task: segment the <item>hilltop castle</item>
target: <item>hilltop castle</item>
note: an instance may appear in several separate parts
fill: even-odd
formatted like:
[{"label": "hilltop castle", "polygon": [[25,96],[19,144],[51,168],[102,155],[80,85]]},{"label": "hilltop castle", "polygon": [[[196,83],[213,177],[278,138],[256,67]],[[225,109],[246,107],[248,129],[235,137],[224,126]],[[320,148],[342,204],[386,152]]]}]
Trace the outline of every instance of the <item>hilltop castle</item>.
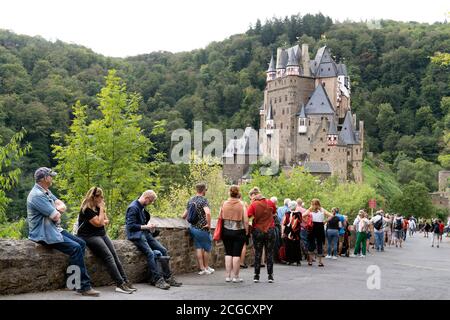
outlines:
[{"label": "hilltop castle", "polygon": [[[345,64],[335,62],[327,45],[319,49],[313,61],[309,59],[308,44],[303,44],[301,48],[297,45],[289,48],[277,48],[276,64],[272,55],[267,72],[267,81],[264,93],[264,101],[260,108],[260,129],[266,129],[257,154],[278,160],[282,167],[304,166],[310,173],[327,177],[335,174],[341,181],[362,182],[362,169],[364,134],[364,126],[361,120],[357,128],[356,118],[351,109],[351,92],[350,83]],[[224,155],[225,159],[238,156],[245,156],[249,135],[246,130],[247,135],[230,141]],[[245,176],[249,168],[249,163],[237,167],[230,164],[224,164],[224,175],[236,181]]]}]

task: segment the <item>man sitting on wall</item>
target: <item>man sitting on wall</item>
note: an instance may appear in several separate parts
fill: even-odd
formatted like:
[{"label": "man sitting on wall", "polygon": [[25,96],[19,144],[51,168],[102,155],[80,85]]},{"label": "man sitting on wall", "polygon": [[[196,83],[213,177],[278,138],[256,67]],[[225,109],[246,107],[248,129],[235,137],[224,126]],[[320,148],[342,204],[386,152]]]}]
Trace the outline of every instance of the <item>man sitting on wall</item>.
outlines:
[{"label": "man sitting on wall", "polygon": [[[128,206],[126,214],[126,226],[127,238],[135,244],[139,250],[143,252],[147,258],[149,273],[149,282],[158,288],[167,290],[171,287],[178,287],[182,285],[181,283],[176,281],[172,274],[169,264],[169,257],[167,254],[167,249],[160,244],[153,236],[151,231],[155,228],[154,224],[150,223],[150,213],[144,208],[155,201],[157,197],[156,193],[152,190],[147,190],[136,200],[135,200]],[[158,261],[162,268],[158,268]]]}]

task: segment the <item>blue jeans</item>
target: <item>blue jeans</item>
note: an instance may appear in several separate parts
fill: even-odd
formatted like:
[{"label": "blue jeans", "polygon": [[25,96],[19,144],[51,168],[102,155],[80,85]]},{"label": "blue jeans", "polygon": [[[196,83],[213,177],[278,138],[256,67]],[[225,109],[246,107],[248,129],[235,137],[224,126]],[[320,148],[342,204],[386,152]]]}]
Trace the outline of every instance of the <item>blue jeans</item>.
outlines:
[{"label": "blue jeans", "polygon": [[375,237],[375,249],[378,250],[384,250],[384,231],[376,231],[376,230],[374,231]]},{"label": "blue jeans", "polygon": [[77,265],[80,269],[80,280],[81,286],[80,291],[86,291],[91,289],[91,283],[89,275],[87,273],[86,267],[84,261],[84,256],[86,244],[85,241],[63,230],[61,233],[64,241],[59,243],[49,244],[47,246],[53,249],[60,251],[69,256],[69,265]]},{"label": "blue jeans", "polygon": [[140,240],[131,240],[136,245],[138,249],[146,255],[149,271],[149,282],[155,282],[164,276],[165,280],[171,277],[170,271],[166,267],[163,276],[157,265],[156,258],[159,256],[167,256],[167,249],[162,246],[151,234],[147,232],[143,232]]},{"label": "blue jeans", "polygon": [[330,257],[332,254],[332,250],[333,248],[334,255],[337,256],[338,254],[338,248],[339,230],[337,229],[328,229],[327,232],[327,253]]}]

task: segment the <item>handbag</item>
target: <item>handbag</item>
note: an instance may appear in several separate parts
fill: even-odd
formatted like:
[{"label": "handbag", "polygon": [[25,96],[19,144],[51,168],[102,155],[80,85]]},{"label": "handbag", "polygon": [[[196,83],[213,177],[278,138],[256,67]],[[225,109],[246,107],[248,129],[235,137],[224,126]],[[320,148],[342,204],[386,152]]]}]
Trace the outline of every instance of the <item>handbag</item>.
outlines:
[{"label": "handbag", "polygon": [[218,220],[216,226],[215,230],[214,231],[213,240],[216,241],[220,241],[222,237],[223,222],[222,215],[222,206],[220,211]]},{"label": "handbag", "polygon": [[223,221],[223,220],[221,216],[219,216],[214,233],[213,238],[214,241],[220,241],[222,237]]}]

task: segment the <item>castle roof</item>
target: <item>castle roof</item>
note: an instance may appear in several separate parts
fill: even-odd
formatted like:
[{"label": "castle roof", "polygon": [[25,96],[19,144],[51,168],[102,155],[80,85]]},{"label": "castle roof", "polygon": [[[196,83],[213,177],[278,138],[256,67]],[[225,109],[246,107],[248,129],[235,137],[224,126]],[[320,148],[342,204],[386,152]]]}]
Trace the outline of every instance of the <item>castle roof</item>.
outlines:
[{"label": "castle roof", "polygon": [[348,76],[346,65],[342,63],[339,63],[337,66],[337,72],[338,76]]},{"label": "castle roof", "polygon": [[286,66],[288,59],[288,54],[286,50],[285,49],[281,49],[278,53],[277,56],[277,60],[276,69],[284,69]]},{"label": "castle roof", "polygon": [[298,60],[293,48],[289,48],[288,54],[289,58],[288,59],[287,66],[298,66]]},{"label": "castle roof", "polygon": [[301,118],[306,118],[305,109],[305,107],[303,103],[302,103],[300,108],[300,112],[296,114],[298,115],[296,116],[299,116]]},{"label": "castle roof", "polygon": [[328,134],[331,135],[338,135],[338,132],[336,124],[333,118],[332,119],[330,122],[329,128],[328,130]]},{"label": "castle roof", "polygon": [[328,162],[311,162],[309,161],[304,163],[304,168],[311,173],[331,173],[331,168]]},{"label": "castle roof", "polygon": [[267,72],[276,72],[275,65],[275,63],[273,55],[272,54],[271,58]]},{"label": "castle roof", "polygon": [[341,140],[344,144],[348,145],[359,144],[359,132],[358,135],[354,132],[356,131],[353,125],[353,120],[352,116],[351,111],[347,111],[347,113],[343,124],[339,135],[339,140]]},{"label": "castle roof", "polygon": [[313,73],[316,77],[336,77],[338,70],[337,66],[334,60],[332,59],[330,49],[326,46],[325,46],[318,49],[317,53],[314,60],[310,62],[310,66]]},{"label": "castle roof", "polygon": [[305,112],[307,115],[316,114],[333,114],[335,113],[331,103],[322,85],[318,85],[315,89],[311,97],[306,105]]}]

